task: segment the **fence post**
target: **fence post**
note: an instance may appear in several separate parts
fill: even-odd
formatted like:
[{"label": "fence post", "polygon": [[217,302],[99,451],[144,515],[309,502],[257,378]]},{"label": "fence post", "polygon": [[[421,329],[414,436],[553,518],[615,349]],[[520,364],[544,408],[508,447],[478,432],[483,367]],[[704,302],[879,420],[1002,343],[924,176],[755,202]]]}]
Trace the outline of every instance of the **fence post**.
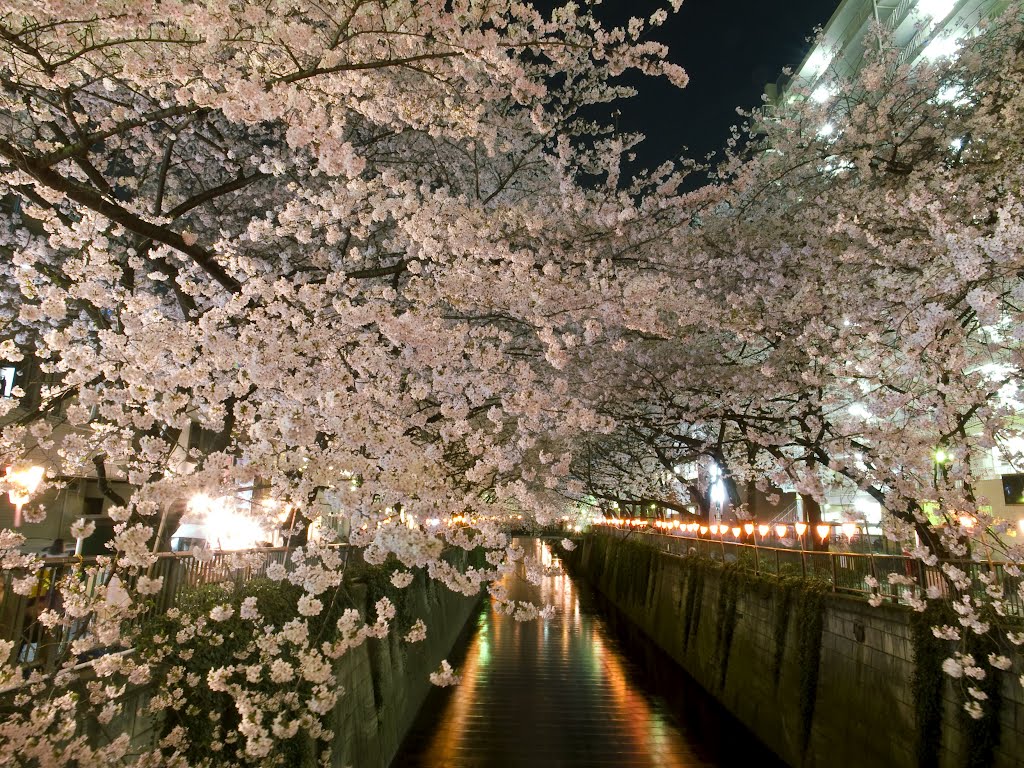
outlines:
[{"label": "fence post", "polygon": [[837,591],[837,559],[834,553],[829,553],[831,563],[832,579],[832,590],[833,592]]},{"label": "fence post", "polygon": [[801,547],[800,556],[802,578],[805,579],[807,578],[806,558],[806,551]]},{"label": "fence post", "polygon": [[776,567],[775,570],[776,575],[780,575],[780,560],[779,549],[775,547],[774,553],[775,551],[775,563]]}]

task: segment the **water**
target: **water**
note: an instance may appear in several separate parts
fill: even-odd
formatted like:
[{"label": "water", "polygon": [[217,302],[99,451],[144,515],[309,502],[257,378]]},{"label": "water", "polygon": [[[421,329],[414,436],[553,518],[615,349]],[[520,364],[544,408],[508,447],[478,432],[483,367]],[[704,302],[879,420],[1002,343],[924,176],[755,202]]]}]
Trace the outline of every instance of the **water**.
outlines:
[{"label": "water", "polygon": [[[506,581],[511,599],[555,604],[558,614],[548,621],[519,622],[493,612],[488,604],[483,606],[471,636],[451,657],[463,679],[454,689],[434,689],[391,766],[445,768],[568,768],[656,766],[663,768],[736,765],[753,761],[760,768],[773,768],[784,765],[711,698],[670,659],[613,610],[606,601],[565,574],[547,578],[538,587],[525,581],[521,571]],[[519,540],[529,554],[551,561],[550,551],[538,539]]]}]

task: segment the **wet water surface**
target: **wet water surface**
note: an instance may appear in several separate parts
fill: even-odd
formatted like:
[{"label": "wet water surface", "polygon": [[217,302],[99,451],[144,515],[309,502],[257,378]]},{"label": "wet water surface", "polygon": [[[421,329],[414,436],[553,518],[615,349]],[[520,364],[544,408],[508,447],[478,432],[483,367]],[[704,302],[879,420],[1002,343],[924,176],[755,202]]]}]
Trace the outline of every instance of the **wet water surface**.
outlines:
[{"label": "wet water surface", "polygon": [[[483,605],[472,635],[451,658],[463,680],[456,688],[433,690],[392,765],[442,768],[561,768],[654,766],[672,768],[696,766],[729,766],[752,762],[763,768],[783,765],[672,661],[626,621],[606,601],[565,574],[545,578],[540,585],[528,584],[521,571],[506,580],[510,599],[556,605],[557,615],[548,621],[518,622]],[[550,562],[550,551],[538,539],[519,540],[527,553]]]}]

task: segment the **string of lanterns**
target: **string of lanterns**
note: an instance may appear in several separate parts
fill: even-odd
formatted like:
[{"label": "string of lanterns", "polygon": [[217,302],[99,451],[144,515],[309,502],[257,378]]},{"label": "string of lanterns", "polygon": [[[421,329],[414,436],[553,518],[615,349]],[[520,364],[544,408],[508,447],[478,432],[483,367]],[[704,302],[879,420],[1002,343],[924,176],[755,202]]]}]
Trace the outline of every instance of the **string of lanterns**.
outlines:
[{"label": "string of lanterns", "polygon": [[[650,525],[667,533],[673,531],[698,535],[724,537],[730,535],[735,539],[754,536],[755,532],[763,540],[773,533],[779,539],[792,538],[803,538],[810,528],[806,522],[767,524],[756,524],[752,522],[729,524],[708,524],[693,522],[658,520],[653,521],[641,518],[600,518],[594,524],[619,527],[642,528]],[[814,526],[814,532],[823,542],[830,537],[834,528],[848,538],[867,532],[865,527],[847,522],[837,524],[825,523]]]}]

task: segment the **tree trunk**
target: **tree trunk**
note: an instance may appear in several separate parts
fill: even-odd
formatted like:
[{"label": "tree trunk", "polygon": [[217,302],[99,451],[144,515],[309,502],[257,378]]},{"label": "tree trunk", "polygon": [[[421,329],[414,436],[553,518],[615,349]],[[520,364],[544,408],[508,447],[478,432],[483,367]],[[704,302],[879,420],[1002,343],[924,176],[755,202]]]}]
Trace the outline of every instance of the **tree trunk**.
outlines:
[{"label": "tree trunk", "polygon": [[817,526],[822,523],[822,514],[821,505],[811,496],[804,494],[800,494],[803,508],[805,521],[808,526],[808,534],[811,544],[811,548],[815,551],[829,551],[829,539],[827,538],[823,541],[817,533]]},{"label": "tree trunk", "polygon": [[758,493],[755,480],[752,478],[746,483],[746,496],[747,510],[751,520],[755,523],[759,522],[758,516],[759,506]]}]

